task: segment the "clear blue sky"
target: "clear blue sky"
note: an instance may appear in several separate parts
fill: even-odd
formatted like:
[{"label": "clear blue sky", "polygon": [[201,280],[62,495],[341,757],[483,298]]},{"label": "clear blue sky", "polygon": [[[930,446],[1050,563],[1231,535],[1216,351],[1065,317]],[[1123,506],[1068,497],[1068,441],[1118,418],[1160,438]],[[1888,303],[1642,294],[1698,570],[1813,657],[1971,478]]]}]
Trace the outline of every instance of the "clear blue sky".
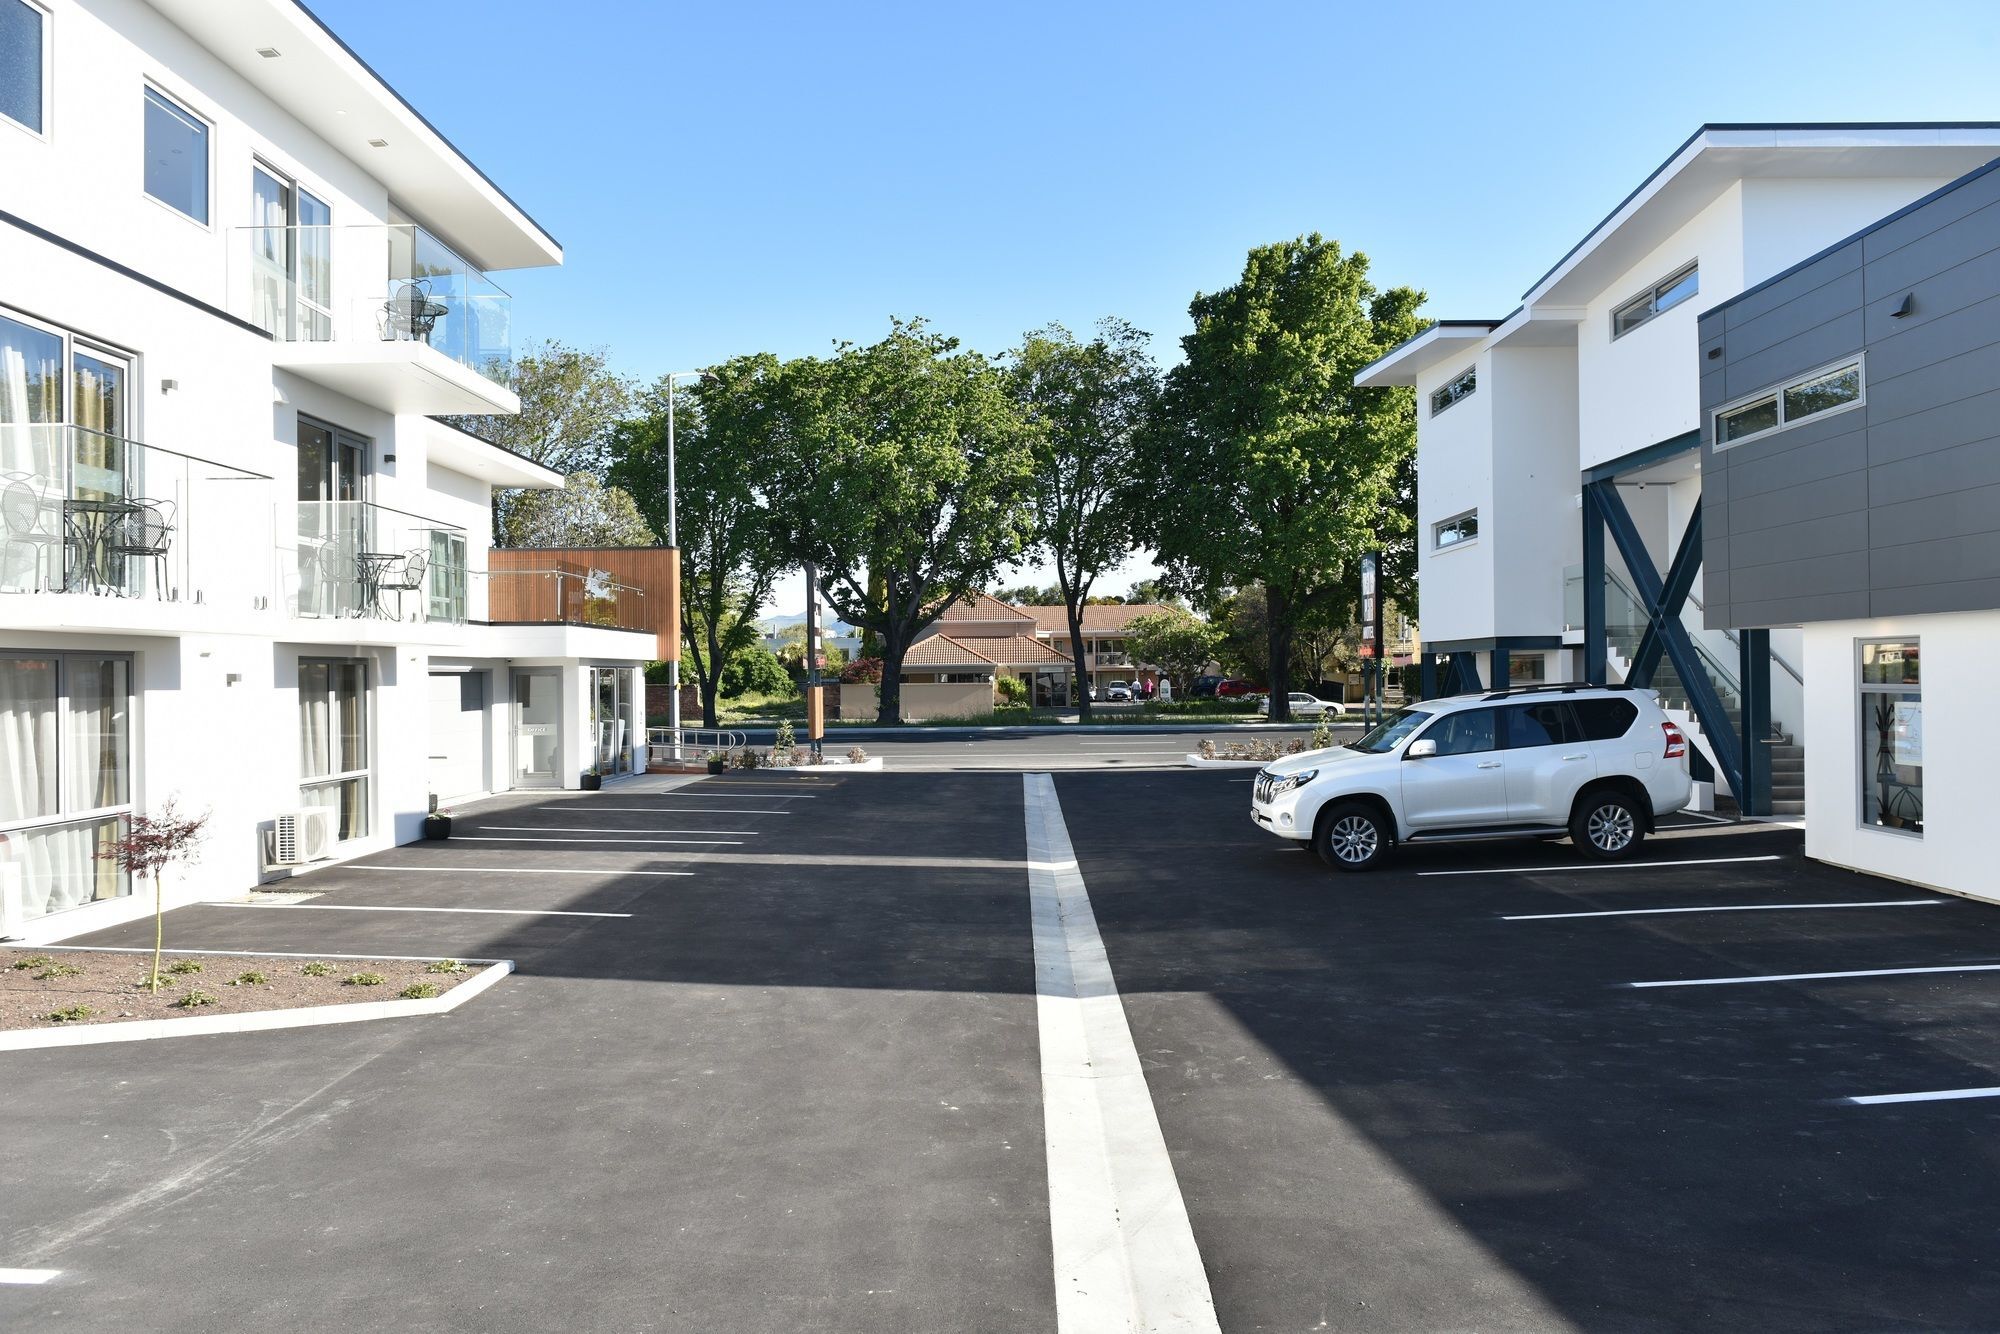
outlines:
[{"label": "clear blue sky", "polygon": [[1250,246],[1317,230],[1370,254],[1378,282],[1422,287],[1435,317],[1496,316],[1703,121],[2000,119],[2000,27],[1992,2],[1896,4],[1435,4],[955,3],[661,3],[633,0],[306,0],[311,7],[566,246],[563,269],[499,276],[516,297],[516,344],[544,337],[608,348],[616,366],[643,379],[757,350],[795,356],[881,335],[891,315],[918,316],[990,353],[1052,319],[1081,331],[1105,313],[1153,332],[1162,360],[1175,359],[1191,295],[1232,282]]}]

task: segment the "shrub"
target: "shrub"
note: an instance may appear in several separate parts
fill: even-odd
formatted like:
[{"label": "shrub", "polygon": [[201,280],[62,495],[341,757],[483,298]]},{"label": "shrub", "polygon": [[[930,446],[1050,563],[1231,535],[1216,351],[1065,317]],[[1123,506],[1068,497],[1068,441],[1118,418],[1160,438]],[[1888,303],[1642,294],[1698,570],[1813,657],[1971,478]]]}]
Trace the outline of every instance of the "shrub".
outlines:
[{"label": "shrub", "polygon": [[441,994],[437,986],[431,983],[420,981],[409,985],[399,993],[399,997],[405,999],[423,999],[434,998]]},{"label": "shrub", "polygon": [[455,959],[443,959],[434,961],[426,965],[425,971],[432,974],[461,974],[468,971],[467,965]]},{"label": "shrub", "polygon": [[759,767],[760,761],[757,752],[746,747],[737,753],[736,764],[738,768],[746,770],[753,770]]},{"label": "shrub", "polygon": [[204,965],[197,961],[191,960],[179,960],[167,967],[166,971],[173,974],[186,976],[204,972]]},{"label": "shrub", "polygon": [[67,963],[54,963],[34,975],[35,980],[50,980],[58,978],[81,976],[85,970]]},{"label": "shrub", "polygon": [[869,758],[865,749],[857,745],[848,750],[847,757],[851,764],[862,764]]},{"label": "shrub", "polygon": [[847,684],[880,684],[883,674],[883,661],[878,657],[865,657],[856,660],[843,668],[840,674],[840,682]]},{"label": "shrub", "polygon": [[214,996],[199,990],[191,990],[173,1003],[177,1007],[190,1009],[213,1005],[218,1003],[218,998]]},{"label": "shrub", "polygon": [[46,968],[54,962],[50,956],[42,955],[34,955],[14,962],[11,966],[13,970],[25,970]]},{"label": "shrub", "polygon": [[303,975],[314,977],[323,977],[332,975],[335,971],[331,964],[315,961],[301,966],[299,970]]},{"label": "shrub", "polygon": [[227,984],[233,986],[250,986],[265,985],[268,981],[267,975],[260,971],[253,970],[239,974],[237,978]]},{"label": "shrub", "polygon": [[1331,727],[1328,715],[1323,712],[1312,735],[1311,748],[1317,750],[1329,748],[1332,743]]},{"label": "shrub", "polygon": [[780,752],[789,752],[796,748],[796,741],[794,729],[790,719],[780,721],[777,727],[775,735],[775,749]]},{"label": "shrub", "polygon": [[1199,744],[1199,753],[1202,759],[1216,759],[1216,748],[1213,740],[1204,738]]},{"label": "shrub", "polygon": [[42,1016],[44,1020],[54,1023],[77,1022],[90,1018],[97,1012],[90,1007],[83,1005],[74,1005],[63,1009],[50,1012]]},{"label": "shrub", "polygon": [[387,980],[384,975],[374,972],[357,972],[343,979],[343,984],[353,986],[373,986],[382,985]]},{"label": "shrub", "polygon": [[996,694],[1003,704],[1026,704],[1028,696],[1028,684],[1018,677],[1002,675],[996,678],[995,685]]}]

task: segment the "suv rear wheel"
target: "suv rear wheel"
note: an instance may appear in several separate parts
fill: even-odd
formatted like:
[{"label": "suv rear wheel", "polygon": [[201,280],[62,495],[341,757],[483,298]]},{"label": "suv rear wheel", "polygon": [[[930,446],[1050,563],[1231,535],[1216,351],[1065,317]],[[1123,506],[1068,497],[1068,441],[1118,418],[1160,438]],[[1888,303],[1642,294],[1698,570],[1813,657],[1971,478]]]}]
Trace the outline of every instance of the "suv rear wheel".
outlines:
[{"label": "suv rear wheel", "polygon": [[1375,868],[1385,860],[1394,841],[1393,831],[1379,810],[1365,802],[1348,801],[1335,804],[1317,824],[1313,846],[1322,860],[1335,869],[1345,872],[1359,872]]},{"label": "suv rear wheel", "polygon": [[1608,786],[1584,793],[1578,801],[1570,822],[1570,836],[1576,847],[1587,856],[1599,860],[1618,860],[1635,853],[1645,836],[1644,819],[1635,802],[1626,794]]}]

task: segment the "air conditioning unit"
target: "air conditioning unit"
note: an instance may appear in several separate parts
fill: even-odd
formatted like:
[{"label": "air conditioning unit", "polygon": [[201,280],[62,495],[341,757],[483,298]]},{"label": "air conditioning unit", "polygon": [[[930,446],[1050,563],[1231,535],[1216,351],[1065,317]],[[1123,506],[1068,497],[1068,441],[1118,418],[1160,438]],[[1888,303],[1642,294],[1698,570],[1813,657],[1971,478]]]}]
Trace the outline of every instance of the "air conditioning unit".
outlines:
[{"label": "air conditioning unit", "polygon": [[271,862],[276,865],[296,865],[329,858],[333,849],[335,808],[321,807],[281,812],[276,817]]}]

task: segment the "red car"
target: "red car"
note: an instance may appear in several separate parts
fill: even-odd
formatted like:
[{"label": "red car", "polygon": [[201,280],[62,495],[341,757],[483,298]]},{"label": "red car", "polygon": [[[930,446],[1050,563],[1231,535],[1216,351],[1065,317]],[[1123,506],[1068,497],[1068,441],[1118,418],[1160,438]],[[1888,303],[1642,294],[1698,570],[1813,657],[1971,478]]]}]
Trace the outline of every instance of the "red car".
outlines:
[{"label": "red car", "polygon": [[1215,689],[1216,696],[1221,698],[1238,697],[1254,694],[1268,693],[1268,688],[1260,685],[1256,685],[1243,678],[1228,678],[1219,683]]}]

